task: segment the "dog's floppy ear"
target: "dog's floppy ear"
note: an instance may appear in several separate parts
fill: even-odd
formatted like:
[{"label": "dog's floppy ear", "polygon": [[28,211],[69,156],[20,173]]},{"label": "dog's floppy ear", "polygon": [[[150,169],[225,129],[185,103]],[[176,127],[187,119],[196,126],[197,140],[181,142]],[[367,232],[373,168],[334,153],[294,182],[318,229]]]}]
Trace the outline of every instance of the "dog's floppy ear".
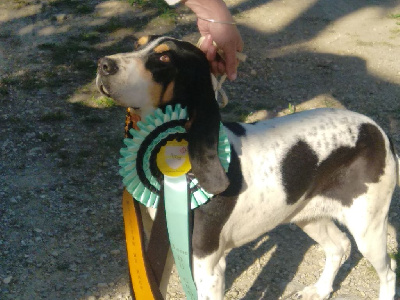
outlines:
[{"label": "dog's floppy ear", "polygon": [[211,94],[197,101],[191,101],[188,106],[189,112],[189,121],[187,122],[188,142],[189,157],[190,159],[193,173],[198,180],[200,185],[208,192],[214,194],[218,194],[226,190],[229,184],[228,178],[220,162],[218,154],[218,148],[220,117],[218,103],[214,100],[214,95],[211,88]]},{"label": "dog's floppy ear", "polygon": [[197,179],[201,187],[211,194],[218,194],[226,190],[229,185],[229,180],[220,162],[218,153],[219,128],[221,119],[218,106],[212,84],[209,64],[206,57],[202,51],[190,43],[176,40],[172,42],[176,45],[168,45],[175,51],[171,51],[171,60],[177,70],[175,80],[173,97],[169,104],[173,104],[178,103],[187,108],[189,117],[185,127],[187,132],[189,158],[191,163],[192,172]]}]

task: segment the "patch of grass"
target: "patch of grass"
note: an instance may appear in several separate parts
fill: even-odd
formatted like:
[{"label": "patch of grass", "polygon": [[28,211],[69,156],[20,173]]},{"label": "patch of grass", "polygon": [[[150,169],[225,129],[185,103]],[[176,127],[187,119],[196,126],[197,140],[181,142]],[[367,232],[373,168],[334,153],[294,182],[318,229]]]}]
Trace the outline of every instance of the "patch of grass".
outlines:
[{"label": "patch of grass", "polygon": [[105,108],[109,108],[115,106],[116,104],[114,100],[108,97],[102,96],[97,98],[93,96],[90,101],[92,103],[97,107]]},{"label": "patch of grass", "polygon": [[396,253],[391,253],[389,254],[390,258],[394,259],[396,261],[397,265],[396,274],[398,283],[399,281],[400,283],[400,252],[394,252]]},{"label": "patch of grass", "polygon": [[15,0],[13,1],[14,5],[15,10],[16,9],[20,9],[30,5],[30,2],[25,0]]},{"label": "patch of grass", "polygon": [[54,111],[56,112],[51,112],[43,114],[40,118],[40,121],[45,122],[56,122],[63,121],[68,119],[68,117],[64,112],[60,111]]},{"label": "patch of grass", "polygon": [[400,34],[400,28],[394,28],[396,29],[391,29],[390,32],[394,34]]},{"label": "patch of grass", "polygon": [[241,122],[245,122],[251,113],[246,110],[241,110],[236,112],[239,116],[239,121]]},{"label": "patch of grass", "polygon": [[175,10],[171,9],[169,5],[163,0],[128,0],[128,2],[132,5],[137,5],[141,7],[148,8],[155,8],[160,16],[160,17],[168,19],[171,18],[175,18],[176,16]]},{"label": "patch of grass", "polygon": [[163,10],[160,15],[161,18],[165,19],[169,19],[171,20],[176,18],[176,16],[177,16],[175,11],[168,8],[168,9]]},{"label": "patch of grass", "polygon": [[295,104],[289,103],[288,108],[288,110],[290,114],[294,114],[296,111],[296,106],[294,105]]},{"label": "patch of grass", "polygon": [[150,7],[154,7],[160,10],[162,10],[166,8],[169,8],[168,4],[165,1],[161,0],[128,0],[128,2],[132,5],[145,6]]},{"label": "patch of grass", "polygon": [[395,13],[397,14],[390,14],[389,17],[395,19],[400,19],[400,13]]}]

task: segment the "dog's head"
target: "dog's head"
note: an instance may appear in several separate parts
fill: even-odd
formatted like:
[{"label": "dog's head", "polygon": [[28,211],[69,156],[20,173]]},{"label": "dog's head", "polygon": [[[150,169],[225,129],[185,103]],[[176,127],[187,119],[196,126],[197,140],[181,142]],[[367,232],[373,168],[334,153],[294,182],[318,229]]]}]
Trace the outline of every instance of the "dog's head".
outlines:
[{"label": "dog's head", "polygon": [[209,65],[204,53],[190,43],[167,37],[148,36],[138,40],[136,51],[129,53],[117,54],[101,58],[98,63],[98,69],[96,83],[101,92],[123,106],[136,108],[141,110],[142,114],[146,114],[157,108],[162,108],[168,105],[180,104],[188,109],[189,119],[186,125],[189,147],[189,155],[193,172],[202,187],[210,193],[219,194],[228,187],[229,182],[223,168],[220,163],[217,150],[220,118],[219,109],[215,98],[211,80]]}]

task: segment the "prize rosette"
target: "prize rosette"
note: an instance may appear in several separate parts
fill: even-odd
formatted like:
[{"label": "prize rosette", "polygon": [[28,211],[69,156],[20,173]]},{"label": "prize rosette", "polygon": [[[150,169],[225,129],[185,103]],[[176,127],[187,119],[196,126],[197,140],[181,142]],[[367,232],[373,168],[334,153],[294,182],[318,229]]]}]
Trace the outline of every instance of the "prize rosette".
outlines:
[{"label": "prize rosette", "polygon": [[[119,159],[119,164],[121,168],[119,172],[123,178],[123,182],[127,190],[137,202],[138,201],[147,207],[157,207],[162,188],[164,176],[163,172],[158,168],[158,154],[165,152],[164,146],[168,144],[178,145],[182,148],[182,144],[186,144],[187,150],[187,134],[184,126],[188,119],[188,114],[186,108],[182,108],[179,104],[173,107],[169,105],[163,110],[157,109],[151,114],[147,115],[144,120],[137,122],[137,126],[140,130],[130,129],[129,132],[133,138],[125,138],[123,143],[127,146],[119,151],[123,157]],[[188,157],[182,163],[188,172],[187,177],[190,192],[191,210],[207,202],[213,195],[204,190],[199,184],[196,178],[190,172],[190,163]],[[221,122],[219,132],[218,152],[221,164],[227,173],[229,167],[231,151],[229,142],[225,132],[224,127]]]}]

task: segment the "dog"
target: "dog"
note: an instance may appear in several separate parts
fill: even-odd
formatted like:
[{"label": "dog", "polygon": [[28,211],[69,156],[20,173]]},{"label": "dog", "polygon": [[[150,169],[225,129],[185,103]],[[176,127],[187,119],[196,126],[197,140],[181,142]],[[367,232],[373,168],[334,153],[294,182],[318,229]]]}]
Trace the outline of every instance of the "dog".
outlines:
[{"label": "dog", "polygon": [[[223,300],[225,285],[225,251],[252,241],[281,224],[294,223],[322,246],[326,256],[326,263],[319,281],[296,294],[303,299],[327,299],[331,295],[333,282],[347,248],[350,244],[348,237],[336,226],[335,221],[344,224],[353,236],[360,252],[371,262],[380,279],[379,300],[389,300],[395,297],[395,274],[396,262],[387,255],[387,237],[388,211],[394,189],[400,181],[399,158],[394,149],[394,145],[380,127],[368,117],[348,110],[330,109],[316,109],[251,124],[231,123],[223,124],[231,145],[231,162],[227,173],[221,166],[217,152],[218,134],[221,117],[211,81],[209,65],[204,54],[191,43],[168,37],[149,36],[139,39],[134,52],[103,57],[98,61],[97,86],[102,93],[124,106],[139,109],[144,116],[157,108],[178,104],[187,107],[189,116],[186,126],[189,156],[193,172],[202,187],[216,196],[194,211],[192,243],[193,256],[192,267],[199,300]],[[154,218],[154,212],[150,209],[149,214]]]}]

